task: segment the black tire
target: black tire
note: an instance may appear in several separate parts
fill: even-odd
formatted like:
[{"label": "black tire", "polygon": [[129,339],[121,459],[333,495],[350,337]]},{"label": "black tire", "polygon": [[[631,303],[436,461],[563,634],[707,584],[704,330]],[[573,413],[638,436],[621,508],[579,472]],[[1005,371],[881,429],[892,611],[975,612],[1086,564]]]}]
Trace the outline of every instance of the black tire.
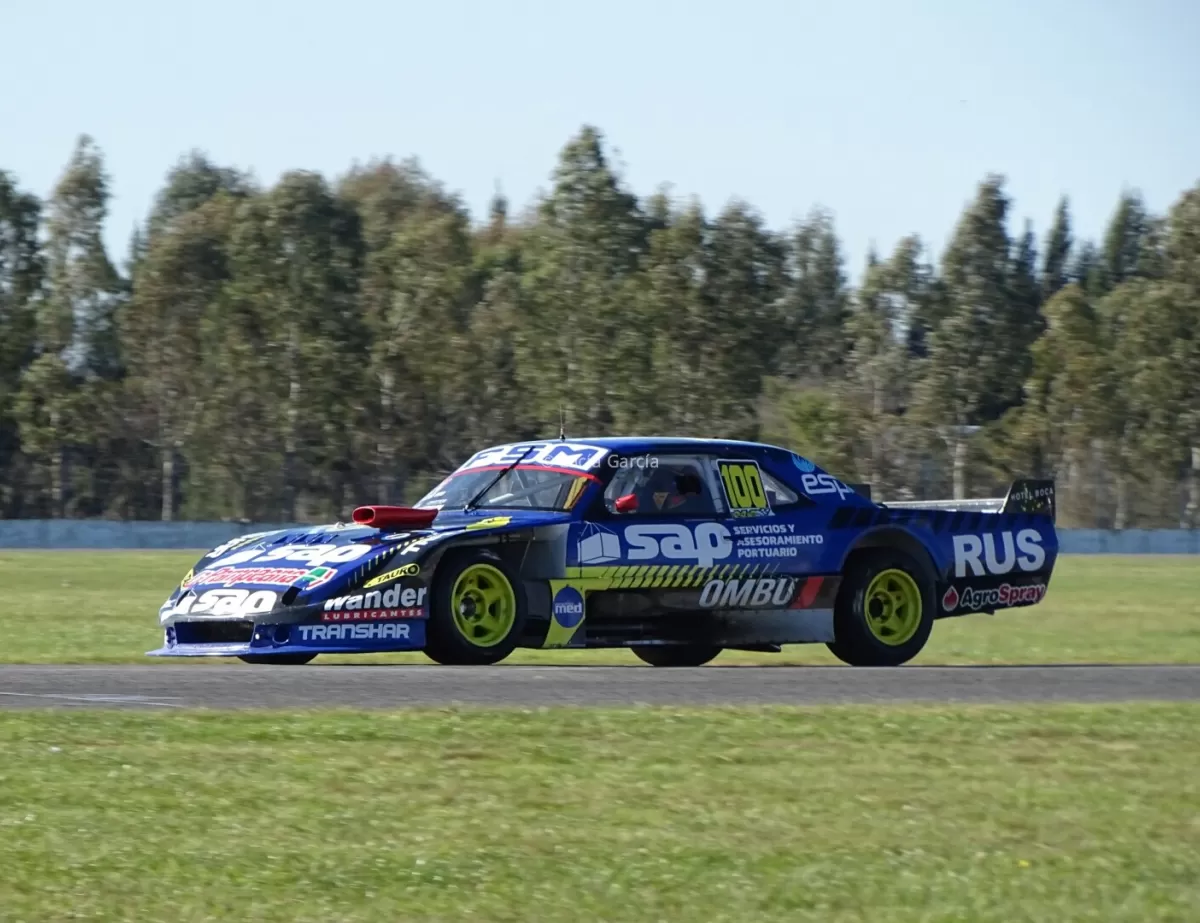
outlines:
[{"label": "black tire", "polygon": [[654,667],[698,667],[710,662],[724,650],[717,646],[694,644],[681,645],[641,645],[632,647],[633,653],[644,662]]},{"label": "black tire", "polygon": [[[898,666],[909,661],[921,651],[929,638],[936,611],[935,585],[932,575],[910,555],[895,549],[871,549],[853,555],[847,565],[835,607],[834,627],[836,640],[826,646],[840,661],[853,666]],[[879,577],[885,586],[890,579],[884,572],[903,572],[911,581],[910,600],[897,609],[888,609],[875,592],[869,600],[866,592]],[[893,585],[906,586],[906,580],[892,574]],[[887,614],[903,610],[904,615],[893,621]],[[891,629],[890,638],[888,626],[904,624],[903,630]],[[919,599],[920,612],[910,612]]]},{"label": "black tire", "polygon": [[[442,665],[486,665],[498,663],[510,655],[521,639],[528,611],[523,585],[515,571],[496,553],[487,549],[472,549],[446,555],[437,567],[433,581],[431,610],[427,630],[425,652],[429,658]],[[495,584],[495,588],[503,595],[504,591],[498,581],[502,577],[511,593],[514,611],[506,632],[498,639],[487,638],[472,640],[465,634],[460,622],[455,616],[453,594],[460,576],[472,569],[477,577]],[[475,605],[475,595],[465,594],[471,605]]]},{"label": "black tire", "polygon": [[263,655],[239,655],[237,659],[250,664],[305,665],[317,657],[318,653],[295,654]]}]

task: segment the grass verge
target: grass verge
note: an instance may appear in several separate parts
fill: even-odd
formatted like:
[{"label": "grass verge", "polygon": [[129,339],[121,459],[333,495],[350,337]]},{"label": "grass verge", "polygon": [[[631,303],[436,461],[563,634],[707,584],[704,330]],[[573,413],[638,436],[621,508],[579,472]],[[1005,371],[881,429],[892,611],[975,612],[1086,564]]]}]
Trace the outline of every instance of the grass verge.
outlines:
[{"label": "grass verge", "polygon": [[0,711],[0,918],[28,921],[74,918],[285,921],[448,920],[862,921],[1185,921],[1200,907],[1199,705],[1138,704],[1121,706],[788,709],[448,710],[374,714],[37,711]]},{"label": "grass verge", "polygon": [[[1200,662],[1200,559],[1193,556],[1069,556],[1060,560],[1044,603],[993,617],[980,615],[939,621],[928,646],[914,662],[928,664],[1087,662]],[[87,552],[1,551],[0,556],[0,662],[108,662],[157,663],[143,653],[162,644],[156,610],[201,552]],[[511,658],[511,663],[639,663],[629,651],[569,652],[520,651]],[[775,656],[727,652],[716,663],[837,663],[822,645],[796,645]],[[427,662],[422,654],[322,658],[317,662]]]}]

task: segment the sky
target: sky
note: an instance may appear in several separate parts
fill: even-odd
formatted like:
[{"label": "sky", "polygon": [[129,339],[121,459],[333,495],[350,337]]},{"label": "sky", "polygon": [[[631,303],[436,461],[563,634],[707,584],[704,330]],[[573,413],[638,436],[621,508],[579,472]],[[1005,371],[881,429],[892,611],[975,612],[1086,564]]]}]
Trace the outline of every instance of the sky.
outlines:
[{"label": "sky", "polygon": [[1069,196],[1080,236],[1100,237],[1122,189],[1138,189],[1158,213],[1200,179],[1200,6],[1195,0],[906,0],[688,0],[577,2],[569,0],[339,0],[204,0],[188,4],[149,0],[0,0],[0,42],[5,89],[0,95],[0,163],[27,191],[49,195],[80,133],[92,134],[105,156],[113,193],[105,238],[115,263],[124,264],[132,231],[145,217],[168,169],[194,147],[269,184],[288,168],[314,169],[332,178],[373,157],[416,158],[482,220],[497,183],[517,211],[549,186],[558,151],[584,123],[598,126],[631,188],[645,196],[666,182],[681,200],[697,196],[711,214],[736,197],[756,207],[770,226],[783,230],[818,205],[832,212],[855,277],[872,244],[884,255],[906,234],[919,233],[939,256],[963,207],[988,171],[1007,176],[1016,232],[1026,216],[1043,235],[1060,194]]}]

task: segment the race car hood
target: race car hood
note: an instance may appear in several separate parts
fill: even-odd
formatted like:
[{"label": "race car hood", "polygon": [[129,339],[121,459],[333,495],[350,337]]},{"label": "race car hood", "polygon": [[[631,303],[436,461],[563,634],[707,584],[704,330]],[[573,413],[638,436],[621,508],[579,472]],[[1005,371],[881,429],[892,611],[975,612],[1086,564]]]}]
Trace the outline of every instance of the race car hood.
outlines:
[{"label": "race car hood", "polygon": [[[240,591],[227,597],[236,600],[239,614],[268,612],[279,606],[305,606],[324,600],[379,575],[394,561],[411,562],[425,556],[430,549],[462,536],[483,537],[569,521],[568,513],[519,510],[453,511],[440,512],[429,528],[399,531],[342,523],[242,535],[212,550],[195,565],[160,609],[161,620],[185,610],[192,615],[201,614],[182,604],[189,593],[195,598],[212,589]],[[214,610],[212,616],[224,614]]]}]

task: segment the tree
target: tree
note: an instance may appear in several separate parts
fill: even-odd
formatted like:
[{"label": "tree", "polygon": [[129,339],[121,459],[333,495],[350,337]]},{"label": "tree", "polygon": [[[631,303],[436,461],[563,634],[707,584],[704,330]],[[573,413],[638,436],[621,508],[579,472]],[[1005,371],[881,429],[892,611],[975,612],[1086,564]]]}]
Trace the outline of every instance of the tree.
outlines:
[{"label": "tree", "polygon": [[[641,323],[632,323],[622,334],[621,348],[644,360],[639,372],[626,385],[631,405],[641,413],[631,412],[626,424],[634,432],[645,426],[666,431],[700,432],[725,408],[727,358],[723,355],[718,333],[722,322],[721,310],[708,287],[712,272],[711,229],[699,205],[694,204],[675,215],[655,207],[661,226],[650,234],[649,249],[635,296]],[[649,349],[639,348],[639,343],[649,343]]]},{"label": "tree", "polygon": [[891,498],[996,491],[1015,475],[1052,475],[1060,481],[1061,522],[1100,526],[1197,524],[1200,499],[1200,185],[1183,194],[1166,215],[1151,214],[1137,192],[1123,191],[1099,244],[1075,239],[1069,202],[1061,198],[1040,248],[1029,222],[1009,233],[1011,206],[1002,176],[986,176],[967,204],[936,270],[919,238],[906,236],[890,252],[871,246],[860,284],[849,283],[831,213],[815,208],[796,226],[776,234],[750,204],[735,199],[713,213],[662,186],[642,200],[628,187],[597,128],[585,126],[560,150],[549,191],[518,211],[499,190],[478,220],[415,160],[358,163],[332,183],[317,173],[292,170],[268,188],[194,150],[171,166],[144,224],[134,230],[122,278],[100,244],[109,185],[99,149],[84,136],[45,206],[0,172],[0,515],[329,520],[362,501],[412,502],[480,444],[553,436],[564,413],[569,436],[656,431],[780,441]]},{"label": "tree", "polygon": [[1045,330],[1031,346],[1031,370],[1024,384],[1024,403],[1011,412],[1017,442],[1027,468],[1023,473],[1056,477],[1060,480],[1060,509],[1063,521],[1081,521],[1094,526],[1084,513],[1095,506],[1095,498],[1086,496],[1083,469],[1094,440],[1105,432],[1105,412],[1115,398],[1101,323],[1081,286],[1072,282],[1058,291],[1044,306]]},{"label": "tree", "polygon": [[562,411],[574,431],[606,432],[622,409],[616,406],[624,400],[616,383],[629,380],[631,367],[639,365],[638,355],[612,354],[607,347],[618,339],[625,316],[626,281],[636,272],[646,241],[647,226],[637,200],[608,162],[599,130],[587,125],[562,150],[554,174],[554,188],[539,204],[537,225],[528,238],[526,299],[529,323],[517,345],[523,383],[534,397],[536,417],[549,427]]},{"label": "tree", "polygon": [[767,229],[760,215],[745,203],[735,201],[722,210],[713,224],[710,242],[710,259],[706,290],[718,313],[714,337],[706,344],[715,360],[705,373],[714,375],[716,402],[709,412],[709,434],[729,438],[755,438],[759,428],[755,408],[763,392],[765,378],[777,367],[782,335],[788,332],[777,306],[784,290],[785,268],[785,247],[779,238]]},{"label": "tree", "polygon": [[35,300],[41,286],[43,269],[38,234],[40,204],[34,195],[20,191],[12,177],[0,170],[0,514],[18,511],[21,492],[17,487],[20,479],[21,458],[17,426],[13,413],[22,371],[34,359],[36,344]]},{"label": "tree", "polygon": [[106,253],[102,236],[108,200],[108,180],[100,151],[89,136],[81,136],[66,169],[55,188],[47,210],[47,293],[40,310],[39,332],[42,350],[58,354],[74,374],[115,377],[119,364],[115,334],[115,316],[123,286]]},{"label": "tree", "polygon": [[200,328],[230,276],[227,251],[237,201],[227,193],[221,193],[159,225],[138,265],[132,300],[122,314],[122,338],[127,347],[130,378],[128,384],[131,401],[137,408],[137,420],[145,441],[156,448],[160,458],[161,519],[174,520],[179,489],[178,464],[210,396],[202,390]]},{"label": "tree", "polygon": [[848,296],[841,252],[831,213],[816,209],[796,230],[790,241],[787,290],[783,300],[784,343],[781,357],[785,374],[826,378],[840,371],[848,346],[845,327],[848,313]]},{"label": "tree", "polygon": [[1006,229],[1009,201],[1003,190],[1003,178],[992,175],[979,184],[975,200],[965,211],[943,258],[942,297],[946,303],[928,339],[929,350],[915,399],[920,420],[936,428],[951,453],[954,497],[966,497],[967,483],[968,438],[974,428],[997,418],[1015,402],[1022,380],[1012,372],[1023,364],[1022,343],[1015,335],[1014,306],[1009,287],[1011,246]]},{"label": "tree", "polygon": [[1148,216],[1140,193],[1127,191],[1122,193],[1105,234],[1097,269],[1096,294],[1106,294],[1123,282],[1138,277],[1145,277],[1142,264],[1146,237],[1148,230]]},{"label": "tree", "polygon": [[923,246],[918,236],[903,237],[887,262],[870,261],[846,328],[851,344],[845,387],[847,416],[856,423],[860,440],[861,473],[878,491],[900,490],[915,466],[903,464],[913,450],[902,418],[912,399],[910,384],[916,363],[912,343],[923,340],[921,321],[928,313],[933,283],[933,269],[922,260]]},{"label": "tree", "polygon": [[203,152],[194,149],[177,162],[167,174],[165,185],[156,196],[147,224],[147,234],[150,245],[157,235],[167,230],[173,221],[202,207],[221,194],[238,201],[255,192],[248,178],[236,169],[216,166]]},{"label": "tree", "polygon": [[38,357],[25,372],[17,405],[22,443],[36,467],[36,477],[47,488],[52,514],[63,517],[78,502],[70,493],[75,475],[70,464],[73,456],[86,452],[87,440],[78,408],[94,397],[79,393],[97,379],[113,379],[120,373],[120,356],[115,320],[124,286],[109,261],[102,240],[103,221],[107,210],[108,182],[100,152],[89,137],[81,136],[66,168],[52,194],[47,208],[46,285],[35,312]]},{"label": "tree", "polygon": [[1068,269],[1073,242],[1068,199],[1064,196],[1059,200],[1047,239],[1040,277],[1041,301],[1047,301],[1070,281]]}]

